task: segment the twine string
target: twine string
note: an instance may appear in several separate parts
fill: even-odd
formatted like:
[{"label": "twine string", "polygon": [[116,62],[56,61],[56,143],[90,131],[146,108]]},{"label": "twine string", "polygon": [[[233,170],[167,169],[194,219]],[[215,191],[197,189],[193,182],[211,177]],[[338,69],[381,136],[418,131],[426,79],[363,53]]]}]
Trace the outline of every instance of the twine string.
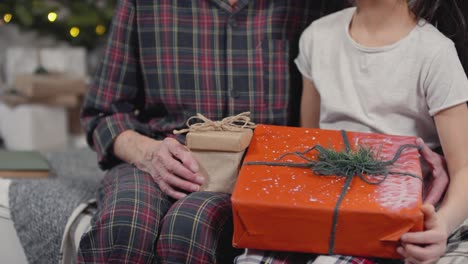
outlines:
[{"label": "twine string", "polygon": [[[252,122],[250,118],[250,112],[244,112],[234,116],[227,117],[219,121],[213,121],[209,119],[203,115],[199,113],[196,115],[189,118],[186,122],[188,128],[179,130],[174,130],[173,133],[177,135],[177,134],[181,134],[191,132],[219,131],[241,132],[245,129],[252,129],[256,127],[255,123]],[[197,119],[203,122],[198,122],[191,124],[191,121]]]}]

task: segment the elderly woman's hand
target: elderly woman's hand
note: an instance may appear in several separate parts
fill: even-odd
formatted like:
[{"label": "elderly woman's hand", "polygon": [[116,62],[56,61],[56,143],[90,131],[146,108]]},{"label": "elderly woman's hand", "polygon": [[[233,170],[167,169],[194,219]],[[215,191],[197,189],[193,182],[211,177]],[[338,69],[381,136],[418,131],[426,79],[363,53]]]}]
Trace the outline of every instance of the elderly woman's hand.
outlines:
[{"label": "elderly woman's hand", "polygon": [[114,154],[121,159],[136,166],[139,169],[146,172],[151,175],[162,191],[172,198],[178,199],[182,198],[191,192],[198,191],[203,183],[204,179],[199,173],[199,167],[197,162],[188,148],[172,138],[167,138],[161,141],[155,140],[132,131],[125,131],[117,137],[114,143]]}]

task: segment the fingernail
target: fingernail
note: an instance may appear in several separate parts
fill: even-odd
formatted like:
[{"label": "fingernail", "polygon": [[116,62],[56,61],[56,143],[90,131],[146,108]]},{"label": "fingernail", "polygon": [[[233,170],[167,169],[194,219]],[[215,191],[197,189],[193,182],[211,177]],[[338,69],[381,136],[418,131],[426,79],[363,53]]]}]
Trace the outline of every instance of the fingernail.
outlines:
[{"label": "fingernail", "polygon": [[403,240],[405,240],[407,237],[407,235],[402,235],[400,239]]},{"label": "fingernail", "polygon": [[200,186],[196,185],[192,187],[192,191],[195,192],[199,191],[200,190]]},{"label": "fingernail", "polygon": [[192,172],[196,173],[197,171],[198,173],[199,168],[197,164],[191,164],[190,168]]},{"label": "fingernail", "polygon": [[204,182],[204,177],[200,176],[199,175],[196,179],[198,183],[199,182],[201,184],[205,183]]}]

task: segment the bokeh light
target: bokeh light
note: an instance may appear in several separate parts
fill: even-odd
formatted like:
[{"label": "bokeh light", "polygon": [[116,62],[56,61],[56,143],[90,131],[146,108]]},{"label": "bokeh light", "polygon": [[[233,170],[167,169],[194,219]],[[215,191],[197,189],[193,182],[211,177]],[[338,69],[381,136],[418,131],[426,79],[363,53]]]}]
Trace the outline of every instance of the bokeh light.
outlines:
[{"label": "bokeh light", "polygon": [[78,37],[80,33],[80,29],[77,27],[72,27],[69,32],[72,37],[74,38]]}]

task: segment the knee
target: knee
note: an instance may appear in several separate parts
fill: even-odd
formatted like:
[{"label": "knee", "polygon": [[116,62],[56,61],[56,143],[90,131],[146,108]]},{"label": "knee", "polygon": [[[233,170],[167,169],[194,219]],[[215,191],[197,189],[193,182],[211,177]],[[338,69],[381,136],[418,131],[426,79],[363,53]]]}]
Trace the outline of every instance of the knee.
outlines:
[{"label": "knee", "polygon": [[162,217],[155,209],[141,202],[137,201],[132,202],[123,199],[115,201],[100,209],[93,219],[91,229],[88,233],[84,234],[80,243],[80,249],[84,255],[86,253],[93,255],[102,254],[98,252],[106,252],[109,260],[114,256],[121,255],[125,256],[131,253],[125,251],[134,251],[144,255],[150,256],[154,254],[154,247],[158,234],[158,228]]},{"label": "knee", "polygon": [[131,168],[124,167],[114,175],[108,175],[105,177],[116,176],[103,184],[103,188],[101,189],[99,209],[93,220],[91,230],[83,236],[80,245],[81,256],[85,259],[93,260],[92,262],[97,259],[106,262],[120,256],[136,256],[142,259],[152,259],[154,256],[154,249],[162,217],[167,211],[171,205],[169,201],[151,180],[144,177],[150,177]]},{"label": "knee", "polygon": [[[78,256],[78,263],[150,263],[154,260],[155,254],[154,249],[158,233],[158,226],[156,221],[150,217],[146,216],[142,216],[141,211],[135,212],[135,208],[117,208],[114,210],[104,210],[100,212],[92,226],[90,231],[83,235],[80,242]],[[133,261],[138,258],[138,261]]]},{"label": "knee", "polygon": [[180,205],[187,204],[193,204],[198,205],[203,210],[205,209],[210,210],[214,210],[218,211],[229,210],[231,209],[231,203],[229,194],[213,192],[195,192],[185,197],[184,199],[180,200]]},{"label": "knee", "polygon": [[114,182],[113,186],[109,187],[104,196],[93,227],[111,235],[115,244],[125,243],[139,237],[144,237],[150,240],[156,237],[158,233],[158,228],[164,215],[169,210],[171,203],[157,187],[152,181],[140,179],[146,177],[143,175],[135,175],[134,180],[119,175],[118,181]]},{"label": "knee", "polygon": [[193,238],[195,232],[202,232],[214,235],[227,227],[232,226],[232,211],[231,207],[230,196],[226,194],[209,192],[197,192],[189,195],[173,204],[163,219],[162,223],[161,236],[160,240],[169,239],[176,237],[189,239]]},{"label": "knee", "polygon": [[226,221],[232,219],[232,210],[230,198],[230,195],[222,193],[206,192],[197,192],[191,194],[175,203],[167,213],[164,221],[181,222],[179,221],[190,222],[191,227],[193,222],[202,221],[209,221],[210,225],[214,227],[217,225],[222,225]]},{"label": "knee", "polygon": [[[226,194],[207,192],[198,192],[189,195],[175,203],[164,217],[157,245],[157,252],[158,260],[162,263],[232,263],[232,258],[230,243],[232,239],[232,212],[230,200],[230,196]],[[230,260],[226,262],[223,256],[228,256]],[[228,246],[223,245],[227,242]]]}]

